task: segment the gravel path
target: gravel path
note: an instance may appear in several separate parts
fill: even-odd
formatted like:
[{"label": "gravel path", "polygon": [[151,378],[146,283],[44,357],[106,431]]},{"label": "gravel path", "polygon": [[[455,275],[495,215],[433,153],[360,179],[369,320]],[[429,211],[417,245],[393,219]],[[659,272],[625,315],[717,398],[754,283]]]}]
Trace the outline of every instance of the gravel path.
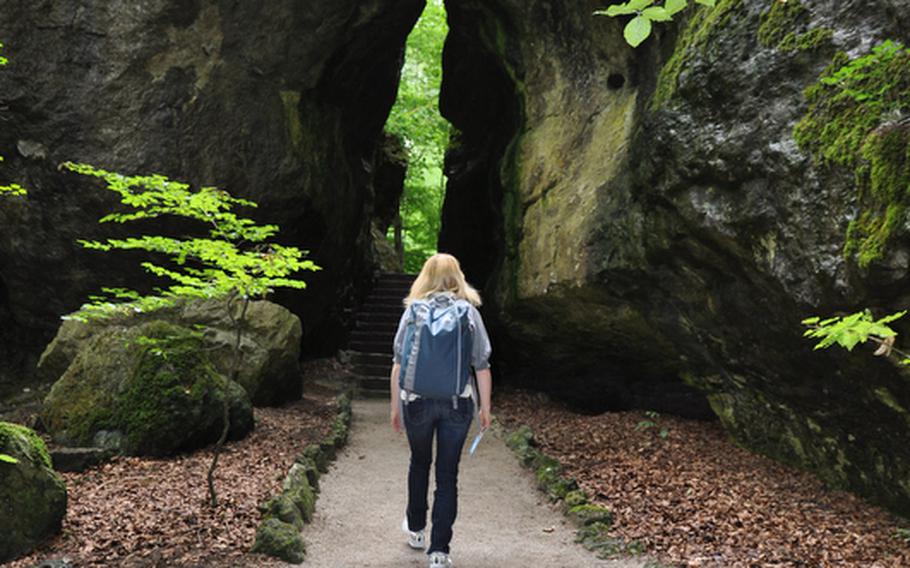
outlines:
[{"label": "gravel path", "polygon": [[[306,566],[326,568],[339,568],[352,566],[405,568],[426,566],[426,555],[407,547],[400,525],[404,514],[408,452],[405,438],[394,433],[388,425],[388,401],[355,401],[351,440],[328,474],[322,478],[315,520],[303,530],[308,549]],[[561,513],[553,508],[534,487],[529,472],[521,469],[515,458],[500,439],[488,434],[474,456],[464,455],[459,476],[459,515],[454,528],[452,555],[456,568],[508,568],[531,567],[566,568],[589,567],[616,568],[641,568],[644,563],[639,560],[602,561],[574,543],[574,530]]]}]

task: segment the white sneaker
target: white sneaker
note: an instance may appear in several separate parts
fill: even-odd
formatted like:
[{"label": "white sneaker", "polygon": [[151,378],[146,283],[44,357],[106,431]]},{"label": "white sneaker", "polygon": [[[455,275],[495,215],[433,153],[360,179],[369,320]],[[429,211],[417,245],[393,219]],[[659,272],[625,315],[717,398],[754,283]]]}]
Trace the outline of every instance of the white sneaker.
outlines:
[{"label": "white sneaker", "polygon": [[407,518],[406,516],[402,522],[401,528],[408,536],[408,544],[410,548],[418,550],[423,550],[426,546],[425,530],[421,530],[416,532],[410,531]]},{"label": "white sneaker", "polygon": [[430,555],[429,560],[429,568],[453,568],[453,563],[451,559],[448,554],[441,552],[435,552]]}]

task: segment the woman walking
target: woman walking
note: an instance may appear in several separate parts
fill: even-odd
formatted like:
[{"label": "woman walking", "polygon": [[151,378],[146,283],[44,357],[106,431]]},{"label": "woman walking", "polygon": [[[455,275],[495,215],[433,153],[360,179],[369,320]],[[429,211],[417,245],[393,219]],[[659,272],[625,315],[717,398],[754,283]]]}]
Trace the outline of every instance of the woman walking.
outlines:
[{"label": "woman walking", "polygon": [[[394,342],[394,362],[391,374],[391,425],[397,432],[406,431],[411,454],[408,478],[407,512],[401,528],[408,534],[408,545],[415,549],[426,547],[427,497],[434,436],[436,440],[436,484],[432,513],[432,527],[428,552],[430,568],[453,567],[449,552],[453,526],[457,513],[457,481],[460,458],[476,405],[481,429],[486,430],[491,422],[491,400],[492,380],[489,364],[491,346],[481,317],[477,309],[481,302],[478,292],[468,284],[456,258],[447,254],[436,254],[428,259],[411,288]],[[470,367],[474,370],[476,381],[470,381]]]}]

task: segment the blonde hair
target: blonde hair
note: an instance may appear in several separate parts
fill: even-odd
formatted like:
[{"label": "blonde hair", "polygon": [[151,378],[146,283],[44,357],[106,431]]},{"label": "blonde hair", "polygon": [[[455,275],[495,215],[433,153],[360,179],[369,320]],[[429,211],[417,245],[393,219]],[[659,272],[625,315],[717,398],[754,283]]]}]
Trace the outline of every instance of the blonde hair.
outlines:
[{"label": "blonde hair", "polygon": [[481,306],[481,297],[477,290],[468,284],[462,271],[459,262],[454,256],[443,253],[438,253],[427,259],[418,276],[412,285],[408,296],[404,301],[406,306],[417,300],[422,300],[434,293],[443,292],[450,292],[458,298],[466,300],[475,306]]}]

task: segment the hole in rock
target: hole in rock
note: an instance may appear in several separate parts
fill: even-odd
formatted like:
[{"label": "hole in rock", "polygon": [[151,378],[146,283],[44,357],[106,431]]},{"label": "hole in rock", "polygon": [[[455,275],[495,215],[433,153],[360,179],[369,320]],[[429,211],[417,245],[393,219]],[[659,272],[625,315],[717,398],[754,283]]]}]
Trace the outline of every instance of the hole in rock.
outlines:
[{"label": "hole in rock", "polygon": [[608,76],[607,83],[608,88],[612,90],[616,90],[620,89],[625,85],[626,80],[623,74],[617,73],[613,73]]}]

